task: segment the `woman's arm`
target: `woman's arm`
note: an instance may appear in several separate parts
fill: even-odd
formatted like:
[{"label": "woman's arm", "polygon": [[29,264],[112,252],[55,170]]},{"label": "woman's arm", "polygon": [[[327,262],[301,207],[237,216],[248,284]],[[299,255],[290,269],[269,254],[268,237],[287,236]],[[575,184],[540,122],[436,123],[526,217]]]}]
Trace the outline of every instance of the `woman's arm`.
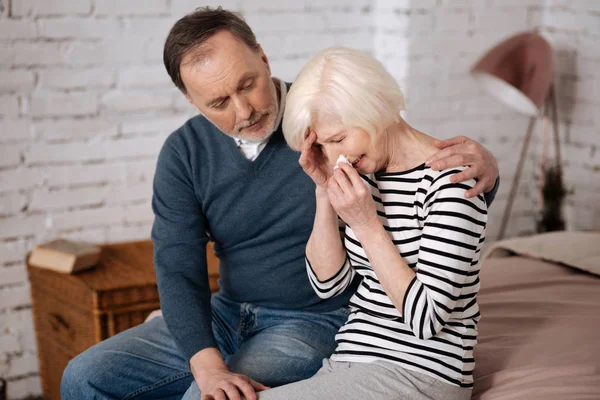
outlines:
[{"label": "woman's arm", "polygon": [[416,274],[406,263],[398,252],[398,250],[379,221],[378,224],[371,227],[363,226],[352,230],[360,242],[379,281],[385,292],[396,308],[402,313],[404,298],[407,290],[411,283],[415,278]]},{"label": "woman's arm", "polygon": [[412,329],[415,336],[425,339],[434,336],[444,328],[452,313],[469,310],[476,302],[478,275],[478,263],[481,247],[485,238],[485,231],[487,223],[487,205],[482,195],[466,199],[465,192],[472,189],[476,184],[474,179],[458,183],[452,183],[450,178],[453,173],[460,172],[461,168],[444,171],[433,181],[423,201],[424,224],[419,245],[416,277],[406,292],[401,310],[405,321]]},{"label": "woman's arm", "polygon": [[355,275],[354,269],[352,269],[340,236],[339,219],[329,201],[326,191],[317,187],[317,207],[313,229],[306,248],[306,265],[310,282],[318,296],[322,298],[330,298],[342,293],[351,283]]},{"label": "woman's arm", "polygon": [[332,181],[329,185],[328,189],[333,207],[350,226],[365,251],[371,265],[375,272],[382,287],[397,309],[401,311],[404,297],[407,289],[414,278],[415,274],[402,258],[379,220],[371,194],[354,168],[348,165],[339,164],[340,168],[335,171]]},{"label": "woman's arm", "polygon": [[427,339],[437,334],[446,323],[460,298],[463,284],[467,278],[472,264],[477,258],[477,249],[483,239],[487,218],[486,204],[481,195],[470,199],[464,199],[466,190],[470,190],[475,184],[474,180],[461,183],[451,183],[449,177],[452,172],[444,173],[432,184],[423,203],[425,219],[419,246],[419,257],[415,273],[404,261],[377,217],[372,200],[365,195],[363,183],[353,169],[345,168],[345,176],[338,174],[337,179],[338,185],[329,185],[332,196],[331,202],[342,218],[350,225],[361,244],[381,284],[391,301],[402,314],[405,322],[410,326],[417,337]]},{"label": "woman's arm", "polygon": [[322,298],[332,297],[342,292],[351,283],[354,276],[354,271],[350,266],[340,235],[337,215],[330,203],[327,193],[327,186],[329,178],[329,172],[322,153],[319,148],[313,146],[316,136],[314,132],[310,132],[304,142],[299,162],[306,174],[310,176],[316,184],[316,212],[312,232],[306,247],[306,265],[309,278],[315,292]]},{"label": "woman's arm", "polygon": [[316,213],[312,232],[306,247],[306,255],[311,267],[317,279],[322,282],[326,281],[335,275],[341,269],[345,262],[346,258],[346,252],[341,241],[337,214],[330,203],[325,189],[318,187],[316,189]]}]

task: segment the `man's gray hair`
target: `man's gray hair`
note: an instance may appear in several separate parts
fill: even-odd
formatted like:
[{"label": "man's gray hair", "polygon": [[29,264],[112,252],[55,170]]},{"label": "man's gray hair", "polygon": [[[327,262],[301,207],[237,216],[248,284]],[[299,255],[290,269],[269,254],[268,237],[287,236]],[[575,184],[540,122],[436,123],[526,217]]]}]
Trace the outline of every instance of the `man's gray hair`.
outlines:
[{"label": "man's gray hair", "polygon": [[163,53],[163,61],[166,69],[174,84],[186,95],[187,91],[181,77],[180,70],[183,57],[191,52],[194,56],[191,61],[200,62],[206,54],[202,50],[202,45],[215,34],[225,30],[230,32],[254,51],[258,52],[260,48],[253,32],[241,16],[233,12],[219,8],[213,9],[209,7],[201,7],[178,20],[171,29],[165,42]]}]

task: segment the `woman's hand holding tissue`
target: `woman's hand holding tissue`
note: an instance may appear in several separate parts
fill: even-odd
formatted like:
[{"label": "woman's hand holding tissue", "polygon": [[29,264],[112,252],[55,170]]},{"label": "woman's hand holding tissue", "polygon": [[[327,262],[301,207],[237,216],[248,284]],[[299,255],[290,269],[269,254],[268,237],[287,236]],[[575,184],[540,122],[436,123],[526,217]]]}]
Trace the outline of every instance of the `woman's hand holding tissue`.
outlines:
[{"label": "woman's hand holding tissue", "polygon": [[349,162],[339,162],[333,174],[329,180],[327,190],[330,202],[334,209],[341,219],[349,225],[358,236],[360,231],[368,232],[375,226],[380,223],[377,213],[376,207],[370,191],[365,184],[358,173]]}]

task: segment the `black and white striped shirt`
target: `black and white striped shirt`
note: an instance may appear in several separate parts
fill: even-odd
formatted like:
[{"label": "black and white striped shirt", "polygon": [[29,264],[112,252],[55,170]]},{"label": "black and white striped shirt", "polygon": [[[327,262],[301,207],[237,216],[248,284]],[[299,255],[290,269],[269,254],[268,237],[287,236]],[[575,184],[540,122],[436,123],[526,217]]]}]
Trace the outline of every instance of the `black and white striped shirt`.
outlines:
[{"label": "black and white striped shirt", "polygon": [[384,291],[360,243],[349,226],[343,228],[344,242],[347,253],[346,262],[337,274],[326,281],[319,281],[307,260],[308,275],[315,291],[322,299],[338,295],[350,284],[356,273],[362,275],[362,282],[350,302],[352,311],[348,320],[336,336],[337,347],[331,359],[335,361],[362,362],[385,360],[400,364],[404,367],[462,387],[472,387],[474,366],[473,349],[477,341],[477,325],[480,315],[476,297],[480,286],[478,277],[480,251],[484,242],[487,217],[487,205],[482,195],[469,199],[464,198],[465,191],[474,186],[475,180],[451,184],[449,177],[465,168],[441,171],[434,171],[423,164],[410,170],[397,173],[381,173],[362,177],[372,194],[380,220],[404,260],[416,274],[405,295],[402,311],[396,308]]}]

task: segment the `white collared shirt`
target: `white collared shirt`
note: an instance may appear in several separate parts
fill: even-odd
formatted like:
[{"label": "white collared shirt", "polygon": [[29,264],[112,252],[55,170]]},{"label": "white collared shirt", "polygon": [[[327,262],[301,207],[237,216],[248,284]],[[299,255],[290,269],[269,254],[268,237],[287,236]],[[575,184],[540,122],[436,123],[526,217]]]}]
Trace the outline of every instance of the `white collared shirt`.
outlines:
[{"label": "white collared shirt", "polygon": [[[254,161],[265,147],[269,140],[271,136],[270,135],[262,141],[258,142],[249,141],[237,138],[234,139],[238,147],[244,156],[250,161]],[[287,87],[284,81],[276,78],[273,79],[277,82],[279,82],[280,88],[280,105],[278,114],[275,125],[276,130],[281,122],[283,116],[283,112],[285,107],[285,101],[287,93]]]}]

